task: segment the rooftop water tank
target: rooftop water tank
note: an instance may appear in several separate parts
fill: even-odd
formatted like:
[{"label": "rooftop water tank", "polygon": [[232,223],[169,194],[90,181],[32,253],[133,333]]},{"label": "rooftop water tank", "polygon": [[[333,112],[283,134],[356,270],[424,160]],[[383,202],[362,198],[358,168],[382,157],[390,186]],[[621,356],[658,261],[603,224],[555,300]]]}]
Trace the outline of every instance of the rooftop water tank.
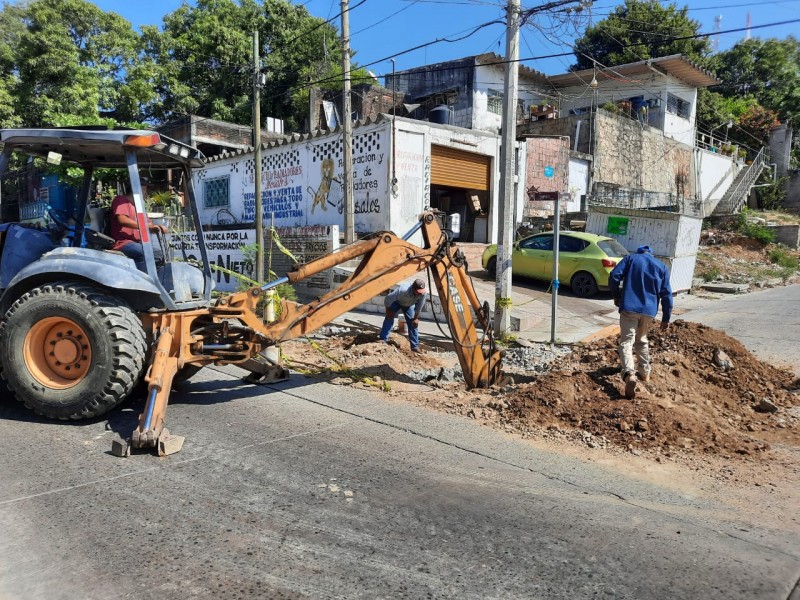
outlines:
[{"label": "rooftop water tank", "polygon": [[430,122],[440,124],[449,124],[450,120],[450,112],[447,106],[442,105],[434,108],[430,111],[429,118]]}]

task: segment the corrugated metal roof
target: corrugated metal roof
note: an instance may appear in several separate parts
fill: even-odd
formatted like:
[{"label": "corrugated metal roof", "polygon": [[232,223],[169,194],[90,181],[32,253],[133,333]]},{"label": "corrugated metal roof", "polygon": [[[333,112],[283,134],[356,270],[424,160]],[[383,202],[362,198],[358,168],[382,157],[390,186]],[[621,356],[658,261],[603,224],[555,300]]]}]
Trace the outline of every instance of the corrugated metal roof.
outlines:
[{"label": "corrugated metal roof", "polygon": [[714,74],[681,55],[677,54],[608,68],[588,69],[548,77],[550,82],[556,89],[587,84],[595,76],[599,82],[620,77],[634,77],[647,74],[654,71],[670,75],[683,82],[698,88],[712,86],[721,83]]}]

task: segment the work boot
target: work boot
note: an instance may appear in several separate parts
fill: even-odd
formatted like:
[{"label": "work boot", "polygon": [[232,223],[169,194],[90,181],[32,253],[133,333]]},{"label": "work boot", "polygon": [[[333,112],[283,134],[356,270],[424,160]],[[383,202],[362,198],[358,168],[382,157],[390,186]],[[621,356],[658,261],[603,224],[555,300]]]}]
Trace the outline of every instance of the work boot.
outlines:
[{"label": "work boot", "polygon": [[625,387],[625,397],[629,399],[634,399],[636,395],[637,383],[637,376],[633,373],[629,373],[624,377]]},{"label": "work boot", "polygon": [[639,381],[646,383],[650,381],[650,373],[640,372],[637,375]]},{"label": "work boot", "polygon": [[418,348],[411,348],[411,352],[421,354],[423,353],[423,350],[421,348],[417,347]]}]

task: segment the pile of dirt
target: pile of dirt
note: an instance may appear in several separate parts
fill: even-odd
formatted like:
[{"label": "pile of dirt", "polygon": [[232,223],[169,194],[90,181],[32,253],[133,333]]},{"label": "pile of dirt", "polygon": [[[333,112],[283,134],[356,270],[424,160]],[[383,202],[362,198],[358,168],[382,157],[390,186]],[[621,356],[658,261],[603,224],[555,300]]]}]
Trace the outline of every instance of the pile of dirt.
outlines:
[{"label": "pile of dirt", "polygon": [[678,320],[665,333],[655,327],[649,335],[653,362],[651,381],[640,385],[635,401],[623,398],[616,351],[616,336],[578,347],[570,354],[540,352],[528,353],[532,362],[526,369],[508,369],[515,381],[490,390],[467,390],[459,374],[457,357],[452,350],[431,348],[421,355],[410,352],[407,341],[394,334],[389,345],[376,341],[376,332],[345,330],[307,342],[296,340],[282,346],[289,367],[335,383],[365,386],[439,410],[468,417],[487,425],[529,437],[559,434],[592,447],[611,447],[636,453],[653,451],[666,457],[678,453],[723,457],[759,457],[775,446],[800,449],[800,384],[791,373],[758,360],[737,341],[716,329]]},{"label": "pile of dirt", "polygon": [[677,321],[665,333],[654,327],[649,336],[653,363],[650,383],[640,384],[636,400],[623,398],[616,349],[616,338],[600,340],[577,350],[552,370],[532,383],[509,392],[505,399],[507,420],[520,429],[532,426],[577,428],[597,437],[600,444],[608,442],[631,449],[689,450],[722,455],[753,455],[769,450],[771,444],[800,445],[800,390],[798,382],[790,372],[776,368],[755,358],[737,341],[722,332],[695,323]]}]

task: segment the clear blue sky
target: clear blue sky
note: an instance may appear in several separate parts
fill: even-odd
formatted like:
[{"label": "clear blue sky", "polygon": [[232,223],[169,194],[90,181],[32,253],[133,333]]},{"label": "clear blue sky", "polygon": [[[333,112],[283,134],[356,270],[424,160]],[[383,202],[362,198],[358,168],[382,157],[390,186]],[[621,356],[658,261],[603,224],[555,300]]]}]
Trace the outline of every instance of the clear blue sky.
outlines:
[{"label": "clear blue sky", "polygon": [[[350,21],[352,46],[357,52],[356,60],[362,65],[379,61],[368,68],[378,75],[390,73],[393,65],[385,58],[440,38],[457,38],[465,35],[480,25],[495,20],[504,20],[505,0],[368,0],[361,6],[356,6],[360,0],[349,0],[352,7]],[[721,30],[745,28],[748,12],[753,26],[800,18],[800,0],[787,0],[772,2],[753,0],[691,0],[687,2],[677,2],[678,6],[688,5],[690,17],[701,22],[701,32],[715,31],[715,17],[721,15]],[[452,43],[442,42],[395,57],[397,70],[491,51],[505,54],[505,30],[501,23],[486,27],[462,41]],[[523,30],[520,45],[520,57],[532,57],[571,52],[569,44],[589,23],[588,13],[572,22],[560,25],[543,20],[538,21],[538,29],[528,24]],[[163,16],[182,4],[184,0],[94,0],[95,4],[104,10],[116,12],[130,21],[136,27],[145,24],[161,25]],[[340,0],[295,0],[296,4],[303,4],[312,15],[326,19],[337,16],[340,10]],[[563,73],[574,60],[574,56],[526,62],[527,66],[549,74]],[[785,37],[800,30],[800,22],[783,26],[752,30],[752,37]],[[618,2],[611,0],[597,0],[591,11],[593,21],[601,20]],[[745,37],[744,32],[719,35],[718,49],[723,51]],[[542,4],[544,0],[522,0],[522,7],[529,8]],[[340,22],[338,18],[334,22],[338,29]]]}]

